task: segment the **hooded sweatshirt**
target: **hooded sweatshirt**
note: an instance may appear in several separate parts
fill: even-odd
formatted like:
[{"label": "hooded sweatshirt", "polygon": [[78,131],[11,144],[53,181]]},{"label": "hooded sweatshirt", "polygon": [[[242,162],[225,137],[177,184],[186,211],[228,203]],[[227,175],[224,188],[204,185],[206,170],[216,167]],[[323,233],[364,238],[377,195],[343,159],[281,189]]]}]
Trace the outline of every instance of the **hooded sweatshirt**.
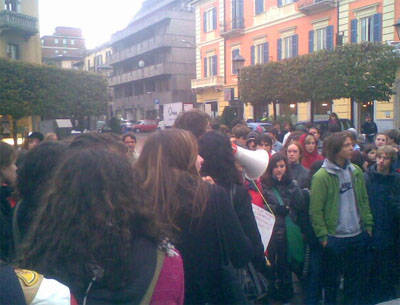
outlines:
[{"label": "hooded sweatshirt", "polygon": [[335,237],[352,237],[361,233],[360,217],[356,202],[355,192],[352,180],[352,172],[354,169],[352,164],[348,162],[345,164],[344,168],[340,167],[334,163],[326,159],[321,167],[326,169],[328,173],[334,174],[338,177],[340,189],[339,200],[339,216],[336,230]]}]

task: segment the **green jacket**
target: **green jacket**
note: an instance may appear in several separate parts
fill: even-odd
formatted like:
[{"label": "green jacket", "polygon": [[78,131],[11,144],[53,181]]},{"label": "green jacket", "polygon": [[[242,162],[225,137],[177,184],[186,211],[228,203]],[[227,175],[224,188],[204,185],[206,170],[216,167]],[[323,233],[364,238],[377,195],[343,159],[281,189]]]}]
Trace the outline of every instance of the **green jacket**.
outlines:
[{"label": "green jacket", "polygon": [[[322,241],[326,240],[328,235],[335,235],[339,217],[339,191],[340,193],[339,179],[336,175],[329,173],[325,168],[321,168],[313,177],[312,180],[310,200],[310,207],[309,211],[312,225],[316,236]],[[359,212],[360,213],[361,225],[364,230],[371,232],[373,225],[373,218],[371,213],[363,174],[360,168],[353,164],[353,185],[356,196],[356,201]]]}]

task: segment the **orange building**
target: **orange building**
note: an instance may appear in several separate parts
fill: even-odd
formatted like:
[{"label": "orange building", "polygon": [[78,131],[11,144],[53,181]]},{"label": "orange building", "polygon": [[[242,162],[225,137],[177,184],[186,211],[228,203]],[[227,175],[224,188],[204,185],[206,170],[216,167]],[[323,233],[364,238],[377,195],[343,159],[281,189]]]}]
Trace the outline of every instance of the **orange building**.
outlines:
[{"label": "orange building", "polygon": [[[192,88],[196,93],[197,101],[205,111],[215,116],[221,114],[226,105],[237,105],[237,71],[233,70],[232,60],[237,54],[245,58],[245,66],[264,63],[293,57],[324,49],[332,49],[339,43],[358,43],[364,41],[374,41],[392,44],[399,41],[393,26],[400,16],[400,0],[239,0],[194,0],[190,2],[195,9],[196,23],[196,79],[192,81]],[[356,124],[363,118],[355,113],[365,114],[370,111],[381,128],[392,128],[395,124],[394,116],[399,103],[394,98],[390,103],[373,101],[364,105],[352,105],[349,100],[328,101],[317,105],[313,110],[316,119],[326,117],[330,111],[338,113],[340,117],[349,118],[353,115]],[[311,111],[309,102],[295,101],[288,105],[277,105],[277,115],[289,115],[295,120],[309,120]],[[272,106],[254,108],[250,105],[244,105],[244,117],[257,119],[265,113],[273,114]]]}]

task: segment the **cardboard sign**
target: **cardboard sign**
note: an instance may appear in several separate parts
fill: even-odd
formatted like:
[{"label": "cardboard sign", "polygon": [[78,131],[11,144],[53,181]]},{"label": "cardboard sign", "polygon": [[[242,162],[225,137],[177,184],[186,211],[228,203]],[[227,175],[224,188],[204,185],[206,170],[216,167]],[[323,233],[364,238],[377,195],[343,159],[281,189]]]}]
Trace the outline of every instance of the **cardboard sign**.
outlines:
[{"label": "cardboard sign", "polygon": [[259,232],[261,236],[262,242],[264,247],[264,251],[266,250],[270,241],[272,234],[275,222],[275,216],[269,212],[262,208],[252,203],[252,207],[255,218]]}]

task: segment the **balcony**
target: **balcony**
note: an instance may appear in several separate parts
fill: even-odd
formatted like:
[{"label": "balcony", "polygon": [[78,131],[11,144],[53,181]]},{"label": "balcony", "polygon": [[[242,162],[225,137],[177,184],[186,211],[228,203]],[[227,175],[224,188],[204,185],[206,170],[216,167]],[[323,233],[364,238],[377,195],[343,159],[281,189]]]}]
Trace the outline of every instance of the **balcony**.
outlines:
[{"label": "balcony", "polygon": [[336,1],[334,0],[299,0],[298,5],[298,9],[302,12],[307,15],[309,15],[313,14],[332,9],[336,7]]},{"label": "balcony", "polygon": [[163,36],[155,36],[150,39],[143,41],[132,46],[128,48],[116,52],[112,55],[110,63],[111,65],[134,57],[156,49],[163,47],[173,47],[177,46],[182,47],[194,47],[194,42],[188,40],[187,36],[177,35],[165,35]]},{"label": "balcony", "polygon": [[244,20],[240,18],[235,18],[230,21],[226,21],[225,23],[220,25],[221,27],[221,31],[220,35],[223,37],[227,38],[231,38],[243,35],[244,33]]},{"label": "balcony", "polygon": [[194,90],[199,90],[209,88],[222,89],[224,85],[224,78],[221,76],[212,76],[207,78],[201,79],[193,79],[191,82],[191,88]]},{"label": "balcony", "polygon": [[2,10],[0,13],[0,33],[11,32],[20,33],[27,38],[38,33],[38,22],[37,18],[30,16],[6,10]]},{"label": "balcony", "polygon": [[139,80],[153,77],[162,75],[181,74],[188,74],[188,71],[193,71],[193,64],[173,63],[161,63],[153,65],[147,66],[143,68],[131,71],[123,74],[112,76],[109,80],[109,86],[114,86]]}]

